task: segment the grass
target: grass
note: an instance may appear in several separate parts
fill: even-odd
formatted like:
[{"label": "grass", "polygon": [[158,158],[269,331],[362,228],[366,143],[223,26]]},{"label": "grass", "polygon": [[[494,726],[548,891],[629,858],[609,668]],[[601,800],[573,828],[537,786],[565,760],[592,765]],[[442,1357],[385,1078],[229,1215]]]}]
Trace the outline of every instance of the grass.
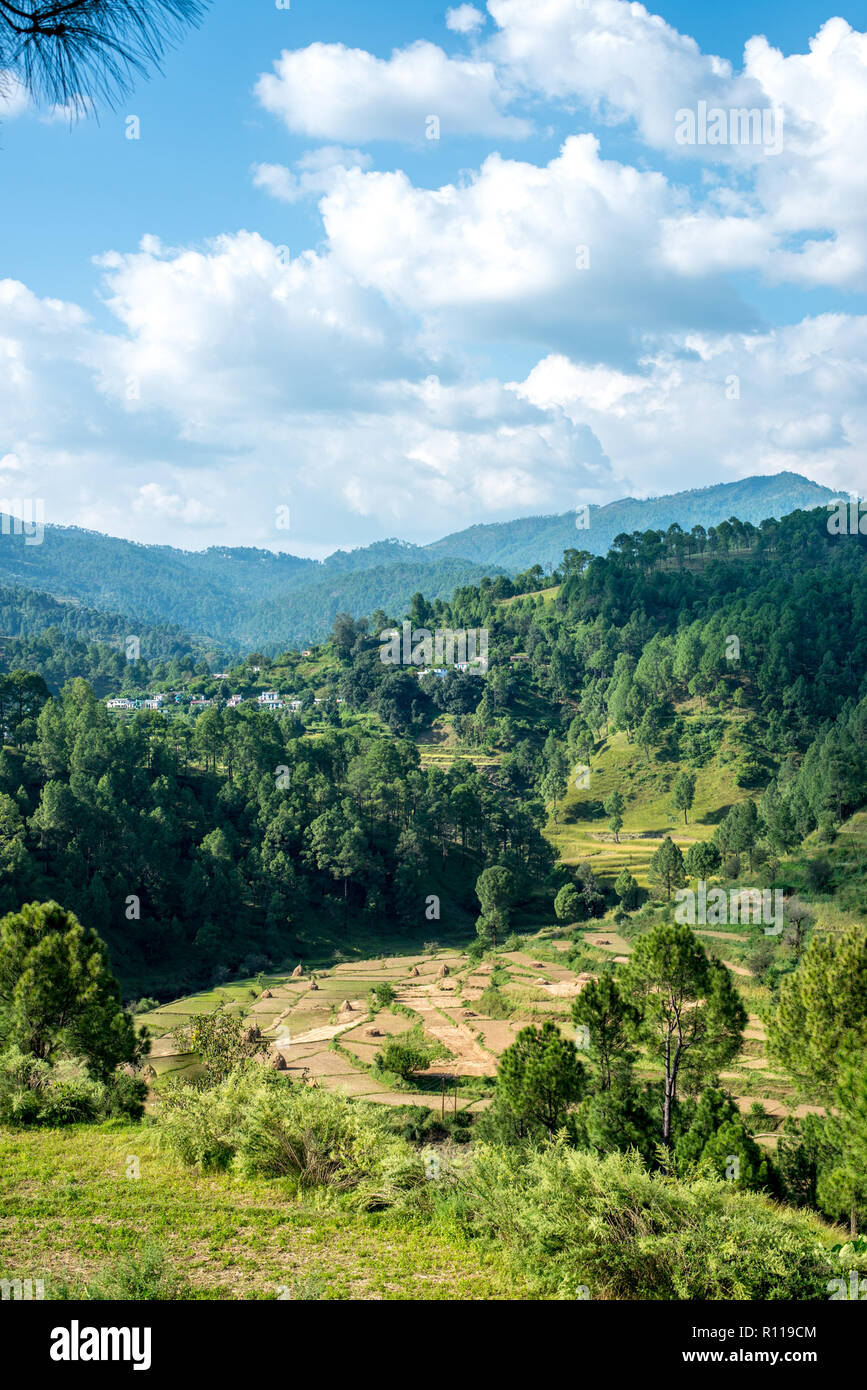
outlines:
[{"label": "grass", "polygon": [[[671,805],[673,783],[683,764],[665,757],[661,751],[650,750],[650,757],[621,731],[606,737],[598,744],[590,761],[590,789],[581,790],[571,781],[565,798],[558,808],[558,821],[550,816],[545,832],[566,864],[589,862],[598,875],[614,879],[623,867],[628,867],[642,886],[647,887],[647,867],[652,856],[667,833],[686,850],[694,841],[709,839],[728,808],[748,795],[735,783],[733,741],[744,716],[731,711],[724,716],[725,732],[720,749],[705,765],[692,768],[696,776],[695,800],[686,825]],[[602,807],[606,797],[617,789],[625,796],[626,806],[619,844],[615,842]],[[707,717],[686,706],[678,712],[687,729]]]},{"label": "grass", "polygon": [[[197,1175],[158,1150],[154,1126],[114,1124],[76,1127],[60,1131],[4,1132],[0,1187],[0,1273],[4,1277],[44,1279],[48,1290],[64,1285],[72,1298],[123,1281],[134,1285],[135,1273],[165,1260],[167,1268],[189,1285],[183,1297],[193,1299],[261,1300],[313,1296],[324,1299],[478,1300],[520,1297],[527,1292],[507,1271],[503,1257],[450,1234],[404,1225],[386,1216],[347,1211],[319,1195],[302,1200],[289,1196],[286,1182]],[[140,1178],[126,1177],[137,1157]]]}]

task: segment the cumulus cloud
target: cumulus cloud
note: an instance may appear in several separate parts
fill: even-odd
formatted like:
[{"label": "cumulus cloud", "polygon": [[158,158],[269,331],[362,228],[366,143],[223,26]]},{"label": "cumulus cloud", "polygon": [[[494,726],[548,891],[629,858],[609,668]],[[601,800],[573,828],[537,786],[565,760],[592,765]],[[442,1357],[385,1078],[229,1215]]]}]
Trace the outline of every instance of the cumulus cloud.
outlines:
[{"label": "cumulus cloud", "polygon": [[[110,250],[96,259],[105,314],[97,321],[76,305],[38,296],[18,281],[0,281],[0,472],[21,495],[45,496],[47,520],[69,520],[142,539],[270,545],[307,553],[392,532],[420,541],[477,522],[789,468],[839,488],[857,487],[867,436],[867,318],[828,312],[773,330],[748,301],[744,270],[781,284],[860,289],[867,277],[863,148],[867,111],[867,39],[841,20],[828,21],[804,54],[786,56],[753,38],[737,71],[641,6],[615,0],[489,0],[495,30],[472,4],[448,10],[447,27],[473,39],[471,60],[420,41],[383,58],[332,43],[284,53],[257,85],[257,99],[295,134],[325,142],[288,161],[253,164],[253,185],[287,205],[316,198],[322,226],[315,249],[291,252],[250,228],[172,248],[147,234],[134,251]],[[782,149],[677,144],[677,111],[704,103],[725,108],[767,106],[784,113]],[[378,169],[364,144],[381,140],[423,143],[428,117],[438,116],[446,156],[449,134],[487,137],[487,156],[425,188],[401,169]],[[553,158],[513,158],[491,144],[528,134],[525,109],[593,125],[595,133],[569,134]],[[626,128],[645,146],[640,160],[607,156],[610,127]],[[275,510],[290,503],[293,531],[275,529]]]},{"label": "cumulus cloud", "polygon": [[315,43],[303,49],[283,52],[271,72],[259,76],[255,91],[262,106],[285,123],[290,131],[319,139],[346,142],[387,140],[416,143],[428,138],[430,116],[438,118],[441,136],[479,135],[512,139],[526,136],[531,128],[525,120],[505,113],[510,93],[502,86],[492,62],[449,57],[435,44],[420,40],[384,59],[340,44]]},{"label": "cumulus cloud", "polygon": [[[760,35],[746,42],[742,68],[700,50],[697,43],[640,5],[620,0],[595,0],[585,8],[569,0],[491,0],[488,8],[499,30],[481,51],[493,62],[503,85],[568,107],[583,106],[602,124],[630,123],[646,146],[671,158],[713,165],[751,179],[751,198],[721,193],[701,210],[701,224],[675,230],[668,252],[709,268],[758,269],[770,279],[860,289],[867,287],[867,163],[857,155],[867,141],[867,37],[840,18],[829,19],[809,43],[809,53],[784,55]],[[680,143],[677,133],[688,134],[683,112],[694,114],[695,143]],[[723,117],[716,138],[710,128],[715,110]]]},{"label": "cumulus cloud", "polygon": [[755,316],[715,274],[717,267],[694,264],[686,277],[662,232],[678,225],[689,205],[662,175],[601,158],[596,136],[569,137],[558,156],[543,167],[491,154],[476,175],[437,189],[416,188],[403,172],[349,172],[320,203],[333,258],[360,283],[374,286],[388,299],[439,323],[443,334],[547,344],[567,350],[599,351],[618,357],[635,353],[646,326],[656,332],[680,326],[748,327]]},{"label": "cumulus cloud", "polygon": [[373,161],[369,155],[358,150],[332,146],[326,146],[308,152],[296,161],[295,171],[280,164],[256,163],[252,166],[253,184],[280,201],[295,203],[305,197],[320,195],[333,187],[340,172],[350,168],[368,168]]},{"label": "cumulus cloud", "polygon": [[486,15],[472,4],[462,4],[456,7],[448,9],[446,15],[446,25],[452,31],[463,34],[471,33],[481,28],[486,22]]},{"label": "cumulus cloud", "polygon": [[554,354],[540,361],[523,382],[509,384],[519,397],[549,411],[562,410],[573,424],[592,430],[607,457],[616,461],[622,481],[634,489],[676,490],[689,479],[705,482],[787,470],[802,473],[832,487],[857,488],[867,436],[867,317],[828,314],[763,334],[689,335],[663,343],[631,374],[615,372],[601,364],[587,366]]}]

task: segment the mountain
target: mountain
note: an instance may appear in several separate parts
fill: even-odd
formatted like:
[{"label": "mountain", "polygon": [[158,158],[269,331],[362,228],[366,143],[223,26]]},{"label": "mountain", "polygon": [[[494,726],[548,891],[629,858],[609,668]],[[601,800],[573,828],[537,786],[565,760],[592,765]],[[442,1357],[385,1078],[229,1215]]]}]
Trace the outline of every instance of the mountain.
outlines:
[{"label": "mountain", "polygon": [[618,533],[665,529],[677,522],[685,531],[700,523],[707,528],[733,516],[758,526],[762,520],[820,506],[840,495],[796,474],[786,472],[768,476],[756,476],[733,482],[647,499],[625,498],[608,504],[589,507],[589,527],[577,529],[575,510],[558,515],[528,517],[509,522],[478,525],[456,532],[424,548],[433,556],[459,556],[483,565],[492,562],[517,571],[536,563],[558,565],[565,549],[572,547],[606,555]]},{"label": "mountain", "polygon": [[535,564],[556,566],[567,547],[605,554],[619,533],[667,528],[676,521],[685,531],[698,524],[708,527],[734,516],[753,523],[822,505],[836,494],[794,473],[781,473],[649,499],[628,498],[589,509],[589,527],[577,529],[575,512],[470,527],[422,547],[392,538],[350,551],[338,550],[322,562],[262,549],[218,547],[196,552],[133,542],[74,527],[46,526],[41,544],[29,544],[7,524],[0,536],[0,585],[38,591],[58,600],[113,614],[135,615],[131,622],[177,627],[204,644],[218,642],[231,652],[260,647],[273,651],[318,639],[329,630],[337,612],[348,611],[358,618],[382,607],[393,618],[403,615],[414,592],[421,589],[429,599],[450,597],[456,587],[478,583],[482,577],[519,571]]},{"label": "mountain", "polygon": [[[125,631],[138,633],[143,625],[180,627],[200,645],[217,642],[228,650],[281,649],[314,640],[330,630],[335,614],[344,609],[359,617],[383,606],[392,615],[403,615],[413,593],[422,588],[429,597],[450,597],[456,588],[505,571],[496,564],[477,565],[458,556],[434,556],[417,546],[393,539],[349,552],[339,551],[321,562],[260,549],[213,547],[199,553],[136,543],[77,528],[47,525],[41,544],[29,544],[8,525],[0,538],[0,583],[8,588],[35,590],[56,602],[127,617]],[[7,632],[19,631],[7,616]],[[101,639],[104,633],[94,630],[93,639]]]}]

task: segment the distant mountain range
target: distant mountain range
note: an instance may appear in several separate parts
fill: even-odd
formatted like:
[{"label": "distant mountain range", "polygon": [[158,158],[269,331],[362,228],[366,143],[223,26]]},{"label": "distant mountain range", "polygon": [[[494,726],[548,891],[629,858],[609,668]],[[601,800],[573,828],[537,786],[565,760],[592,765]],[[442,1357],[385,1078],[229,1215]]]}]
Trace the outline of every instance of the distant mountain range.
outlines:
[{"label": "distant mountain range", "polygon": [[199,553],[136,543],[72,527],[46,526],[42,545],[25,545],[23,536],[0,535],[0,584],[45,592],[56,599],[138,619],[149,624],[173,624],[200,639],[221,643],[227,650],[280,649],[316,640],[329,630],[337,611],[362,616],[380,608],[395,617],[403,614],[413,593],[421,589],[428,598],[449,598],[456,587],[477,582],[484,576],[518,572],[536,564],[555,567],[568,547],[605,555],[618,533],[665,529],[676,521],[685,531],[698,524],[708,527],[734,516],[751,523],[821,506],[838,495],[798,475],[784,472],[644,500],[631,498],[589,508],[589,526],[577,529],[575,512],[469,527],[423,547],[389,539],[351,551],[337,551],[322,562],[254,548],[212,547]]},{"label": "distant mountain range", "polygon": [[549,516],[536,516],[503,523],[477,525],[452,534],[424,548],[432,556],[458,555],[479,564],[495,563],[511,570],[520,571],[535,563],[558,565],[566,548],[573,547],[601,555],[607,554],[617,534],[664,529],[677,522],[686,532],[696,525],[713,526],[733,516],[756,525],[765,519],[821,506],[840,495],[795,473],[783,472],[643,500],[629,497],[600,506],[589,506],[589,528],[577,530],[575,511]]}]

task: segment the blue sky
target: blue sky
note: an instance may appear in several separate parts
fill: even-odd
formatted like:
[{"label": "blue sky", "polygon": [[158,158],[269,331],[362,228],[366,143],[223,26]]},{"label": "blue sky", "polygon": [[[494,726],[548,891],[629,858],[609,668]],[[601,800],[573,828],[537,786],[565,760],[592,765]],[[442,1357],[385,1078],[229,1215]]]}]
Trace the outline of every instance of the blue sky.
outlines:
[{"label": "blue sky", "polygon": [[[410,5],[294,0],[290,9],[216,0],[200,27],[116,110],[73,124],[10,99],[0,113],[0,178],[7,215],[0,230],[0,342],[12,367],[0,392],[0,487],[6,495],[44,497],[47,519],[173,545],[256,544],[313,555],[395,534],[418,542],[479,522],[790,469],[840,488],[859,488],[867,439],[867,236],[864,161],[867,94],[867,5],[741,0],[722,6],[660,3],[646,11],[612,0],[493,0],[485,6]],[[745,144],[683,148],[675,139],[676,112],[699,105],[779,112],[781,151]],[[141,139],[124,138],[129,115],[140,118]],[[428,116],[440,119],[439,138],[425,138]]]}]

